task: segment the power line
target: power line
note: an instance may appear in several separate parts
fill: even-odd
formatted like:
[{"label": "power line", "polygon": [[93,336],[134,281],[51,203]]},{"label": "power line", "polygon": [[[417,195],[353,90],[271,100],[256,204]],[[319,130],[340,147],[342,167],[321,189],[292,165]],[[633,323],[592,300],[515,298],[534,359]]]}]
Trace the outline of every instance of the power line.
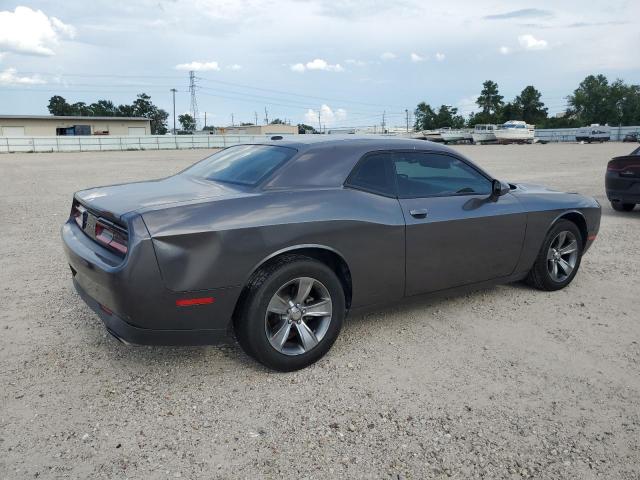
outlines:
[{"label": "power line", "polygon": [[[242,88],[280,94],[288,96],[326,101],[337,102],[345,104],[356,104],[375,107],[391,107],[401,109],[401,107],[390,104],[382,104],[346,99],[297,93],[269,88],[259,87],[241,83],[225,81],[206,77],[196,76],[196,80]],[[156,78],[175,79],[183,77],[171,75],[146,75],[124,74],[99,74],[67,73],[36,72],[23,72],[24,74],[35,75],[42,75],[51,76],[57,78],[65,77],[94,78]]]}]

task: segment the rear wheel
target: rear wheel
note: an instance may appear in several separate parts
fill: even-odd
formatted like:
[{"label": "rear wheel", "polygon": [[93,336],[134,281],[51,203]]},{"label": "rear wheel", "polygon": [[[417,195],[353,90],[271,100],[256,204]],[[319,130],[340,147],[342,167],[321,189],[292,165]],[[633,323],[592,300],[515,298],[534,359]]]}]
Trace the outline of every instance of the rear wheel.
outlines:
[{"label": "rear wheel", "polygon": [[285,255],[255,274],[249,284],[245,301],[235,322],[236,335],[240,344],[247,353],[268,367],[282,371],[291,371],[306,367],[321,358],[331,348],[341,329],[345,313],[345,300],[341,282],[333,271],[323,263],[309,257],[298,255]]},{"label": "rear wheel", "polygon": [[619,211],[623,211],[628,212],[633,210],[635,206],[636,205],[632,203],[612,202],[611,201],[611,205],[614,210]]},{"label": "rear wheel", "polygon": [[552,291],[564,288],[573,280],[579,268],[583,249],[581,233],[578,228],[573,222],[566,220],[559,220],[548,233],[536,260],[526,280],[530,285],[541,290]]}]

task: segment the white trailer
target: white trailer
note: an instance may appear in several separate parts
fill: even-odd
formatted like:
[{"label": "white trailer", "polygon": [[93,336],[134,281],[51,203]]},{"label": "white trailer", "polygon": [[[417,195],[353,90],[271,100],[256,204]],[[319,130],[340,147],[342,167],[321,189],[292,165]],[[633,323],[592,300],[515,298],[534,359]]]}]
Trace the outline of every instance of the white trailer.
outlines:
[{"label": "white trailer", "polygon": [[593,124],[588,127],[584,127],[580,128],[576,131],[576,141],[581,142],[585,142],[589,143],[596,142],[604,142],[610,140],[611,134],[610,127],[607,125],[602,126],[598,124]]}]

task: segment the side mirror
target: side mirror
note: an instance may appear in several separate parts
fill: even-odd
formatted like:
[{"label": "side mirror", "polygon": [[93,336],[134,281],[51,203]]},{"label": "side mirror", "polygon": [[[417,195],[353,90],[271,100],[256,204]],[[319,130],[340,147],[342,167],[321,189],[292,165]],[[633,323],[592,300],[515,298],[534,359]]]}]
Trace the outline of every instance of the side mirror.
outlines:
[{"label": "side mirror", "polygon": [[495,198],[506,195],[510,190],[510,186],[506,183],[496,179],[495,178],[492,182],[492,196]]}]

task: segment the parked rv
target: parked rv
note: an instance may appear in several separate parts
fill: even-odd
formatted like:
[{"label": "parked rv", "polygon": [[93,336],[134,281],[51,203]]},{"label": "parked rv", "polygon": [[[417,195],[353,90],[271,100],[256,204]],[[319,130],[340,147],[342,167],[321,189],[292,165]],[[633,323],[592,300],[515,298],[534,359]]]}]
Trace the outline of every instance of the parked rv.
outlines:
[{"label": "parked rv", "polygon": [[592,124],[591,126],[579,128],[576,133],[576,141],[581,142],[585,142],[589,143],[596,142],[604,142],[610,140],[610,127],[606,125],[602,126],[598,124]]}]

